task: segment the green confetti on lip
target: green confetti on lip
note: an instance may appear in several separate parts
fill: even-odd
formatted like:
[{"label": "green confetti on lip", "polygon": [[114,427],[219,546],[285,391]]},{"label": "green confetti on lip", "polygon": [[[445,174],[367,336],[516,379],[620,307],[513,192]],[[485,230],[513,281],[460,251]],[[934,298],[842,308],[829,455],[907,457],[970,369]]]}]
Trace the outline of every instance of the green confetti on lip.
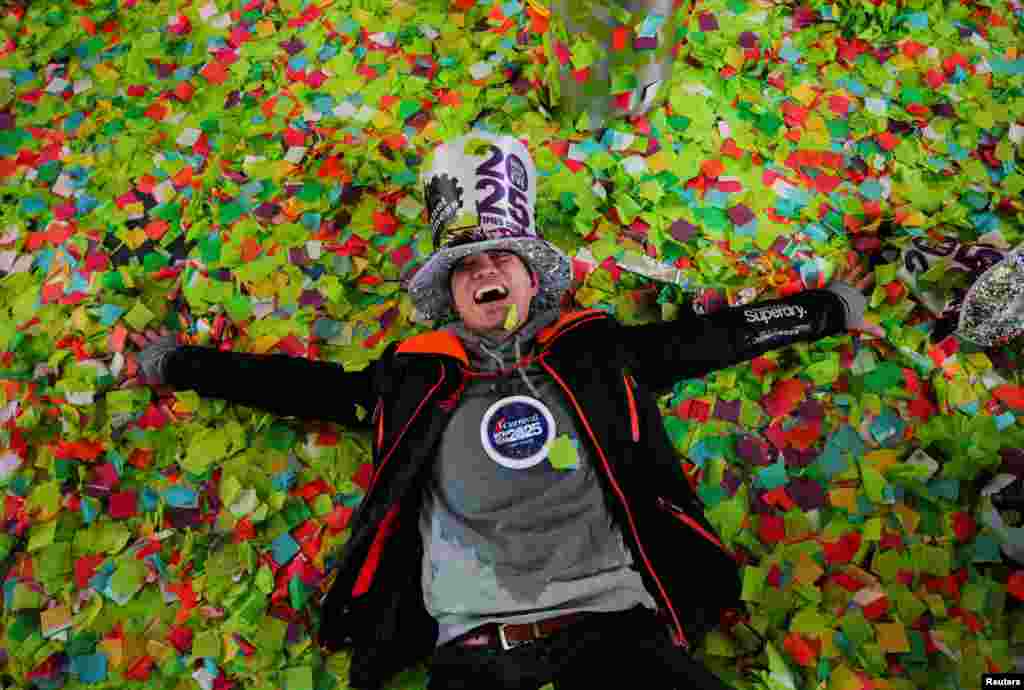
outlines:
[{"label": "green confetti on lip", "polygon": [[517,327],[519,323],[517,309],[517,304],[512,304],[509,310],[503,325],[504,330],[511,331]]}]

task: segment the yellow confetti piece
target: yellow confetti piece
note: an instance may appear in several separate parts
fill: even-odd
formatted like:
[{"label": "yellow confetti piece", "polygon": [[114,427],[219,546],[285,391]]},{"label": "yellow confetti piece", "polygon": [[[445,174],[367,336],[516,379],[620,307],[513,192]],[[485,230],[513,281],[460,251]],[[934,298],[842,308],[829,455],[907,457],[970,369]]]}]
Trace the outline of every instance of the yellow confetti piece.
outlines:
[{"label": "yellow confetti piece", "polygon": [[516,304],[512,304],[509,310],[503,326],[504,330],[511,331],[515,329],[519,323],[518,319],[517,306]]},{"label": "yellow confetti piece", "polygon": [[98,651],[106,653],[109,663],[112,668],[120,668],[124,662],[124,645],[122,640],[118,639],[105,639],[97,644]]},{"label": "yellow confetti piece", "polygon": [[829,690],[860,690],[862,686],[860,678],[848,667],[844,664],[841,664],[832,671],[832,675],[828,686]]},{"label": "yellow confetti piece", "polygon": [[878,623],[876,626],[878,642],[883,652],[888,653],[904,653],[910,651],[910,647],[908,642],[903,624],[897,622],[892,623]]},{"label": "yellow confetti piece", "polygon": [[811,585],[824,573],[824,569],[819,566],[807,553],[801,553],[793,573],[794,580],[803,585]]},{"label": "yellow confetti piece", "polygon": [[900,460],[899,454],[895,450],[889,449],[881,449],[864,454],[864,460],[880,472],[884,474],[889,468]]},{"label": "yellow confetti piece", "polygon": [[71,626],[71,615],[70,611],[66,605],[62,605],[45,610],[40,613],[40,624],[44,637],[50,637]]},{"label": "yellow confetti piece", "polygon": [[830,490],[829,495],[831,504],[836,507],[845,509],[851,512],[857,512],[857,497],[858,489],[850,487],[841,487]]},{"label": "yellow confetti piece", "polygon": [[814,101],[816,94],[812,86],[809,82],[803,82],[796,87],[791,91],[791,95],[800,102],[802,106],[807,107]]},{"label": "yellow confetti piece", "polygon": [[251,345],[251,351],[256,354],[265,354],[271,350],[276,345],[279,340],[277,336],[270,335],[258,337]]}]

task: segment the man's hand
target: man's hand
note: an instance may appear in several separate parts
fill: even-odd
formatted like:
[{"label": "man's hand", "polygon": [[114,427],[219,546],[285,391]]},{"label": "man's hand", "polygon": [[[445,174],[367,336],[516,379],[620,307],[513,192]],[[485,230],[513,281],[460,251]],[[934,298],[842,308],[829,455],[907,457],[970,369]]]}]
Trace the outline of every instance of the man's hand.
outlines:
[{"label": "man's hand", "polygon": [[140,351],[136,354],[126,351],[124,365],[118,375],[115,386],[119,389],[147,385],[153,386],[159,397],[169,395],[174,389],[167,385],[163,377],[163,365],[166,355],[178,346],[180,337],[161,325],[159,331],[151,329],[141,333],[131,333],[128,338]]},{"label": "man's hand", "polygon": [[844,304],[847,328],[852,331],[869,333],[878,337],[885,337],[885,332],[880,327],[866,322],[864,316],[868,301],[866,294],[870,294],[874,287],[874,274],[868,268],[858,252],[851,251],[845,256],[846,262],[837,266],[832,280],[825,288],[840,297]]}]

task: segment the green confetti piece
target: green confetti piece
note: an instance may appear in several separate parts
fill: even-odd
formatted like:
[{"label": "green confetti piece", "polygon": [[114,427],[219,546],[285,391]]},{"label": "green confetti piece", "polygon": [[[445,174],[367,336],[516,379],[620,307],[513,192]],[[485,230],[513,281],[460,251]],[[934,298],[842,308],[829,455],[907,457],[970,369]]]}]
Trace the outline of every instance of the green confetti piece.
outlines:
[{"label": "green confetti piece", "polygon": [[139,332],[145,330],[147,326],[156,316],[144,305],[140,302],[136,302],[132,309],[123,315],[123,319],[131,326],[134,331]]},{"label": "green confetti piece", "polygon": [[577,451],[571,437],[567,434],[560,434],[555,438],[550,447],[548,454],[549,461],[554,468],[560,470],[569,470],[576,469],[579,461]]},{"label": "green confetti piece", "polygon": [[210,658],[215,660],[220,658],[221,652],[221,642],[220,635],[215,631],[203,631],[196,634],[193,640],[191,653],[194,658]]}]

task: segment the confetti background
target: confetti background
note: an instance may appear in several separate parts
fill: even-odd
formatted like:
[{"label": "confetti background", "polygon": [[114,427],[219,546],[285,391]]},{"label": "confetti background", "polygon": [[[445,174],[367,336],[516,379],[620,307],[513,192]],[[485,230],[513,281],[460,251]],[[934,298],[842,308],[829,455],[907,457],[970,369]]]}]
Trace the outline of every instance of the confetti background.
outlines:
[{"label": "confetti background", "polygon": [[[343,0],[74,1],[4,4],[0,47],[0,485],[3,489],[2,671],[13,688],[347,688],[347,653],[324,658],[311,641],[317,598],[369,478],[369,436],[326,424],[300,422],[180,391],[162,398],[150,387],[117,390],[115,381],[134,366],[132,335],[163,324],[208,347],[326,359],[359,370],[392,342],[436,325],[419,323],[401,282],[430,254],[417,166],[438,141],[464,133],[473,124],[526,138],[542,175],[537,214],[545,235],[574,257],[576,305],[611,310],[624,324],[676,318],[692,300],[707,310],[822,284],[848,250],[874,256],[911,238],[937,232],[1010,246],[1021,242],[1024,118],[1024,10],[1019,2],[951,2],[702,0],[689,6],[672,39],[676,70],[665,99],[644,118],[615,120],[603,131],[546,113],[552,76],[562,69],[585,81],[594,48],[575,36],[548,61],[559,28],[546,7],[518,2]],[[1012,670],[1011,641],[1021,638],[1024,574],[1000,559],[998,538],[980,519],[979,484],[997,471],[1024,472],[1020,343],[983,351],[933,335],[933,320],[896,276],[897,264],[874,260],[876,284],[868,316],[886,337],[846,335],[790,348],[677,387],[661,400],[666,425],[721,534],[745,559],[743,596],[770,645],[759,658],[738,662],[735,641],[714,632],[700,655],[736,688],[968,688],[986,671]],[[645,256],[678,270],[676,284],[652,281],[627,270]],[[401,674],[390,687],[424,688],[423,667]]]}]

